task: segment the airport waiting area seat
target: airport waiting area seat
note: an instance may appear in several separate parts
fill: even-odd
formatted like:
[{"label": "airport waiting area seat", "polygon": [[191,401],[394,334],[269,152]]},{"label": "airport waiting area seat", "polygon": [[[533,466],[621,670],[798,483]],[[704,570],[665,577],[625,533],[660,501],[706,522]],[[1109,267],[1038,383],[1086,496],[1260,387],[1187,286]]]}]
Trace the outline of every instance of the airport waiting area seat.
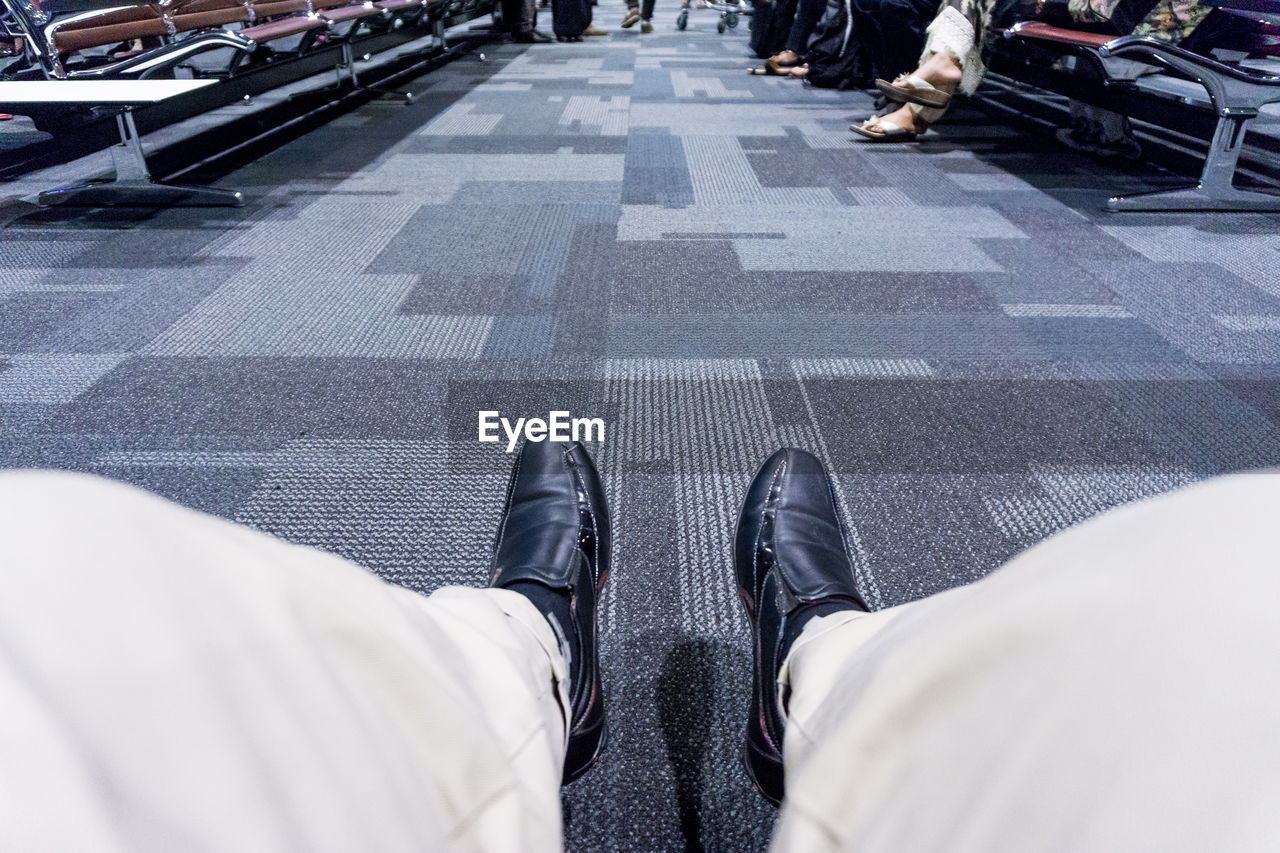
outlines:
[{"label": "airport waiting area seat", "polygon": [[[1065,51],[1089,66],[1086,74],[1075,68],[1066,93],[1124,113],[1127,101],[1160,97],[1159,87],[1139,87],[1133,78],[1112,73],[1113,60],[1135,61],[1154,66],[1166,76],[1198,83],[1207,93],[1207,102],[1180,94],[1176,99],[1182,105],[1200,109],[1212,115],[1215,125],[1198,182],[1192,186],[1110,198],[1106,207],[1113,211],[1280,211],[1280,194],[1236,187],[1235,176],[1249,126],[1264,106],[1280,102],[1280,0],[1214,0],[1213,4],[1224,13],[1247,20],[1246,41],[1200,53],[1148,36],[1116,36],[1061,27],[1038,21],[1020,22],[1003,31],[1006,43],[1037,45],[1040,59],[1052,64]],[[1081,80],[1095,81],[1091,91],[1081,88]],[[1036,76],[1036,85],[1045,85],[1043,75]],[[1031,67],[1036,67],[1034,52],[1030,55]]]},{"label": "airport waiting area seat", "polygon": [[284,53],[305,54],[319,39],[348,41],[360,34],[362,26],[384,28],[429,17],[436,18],[450,4],[441,0],[361,0],[272,0],[256,3],[251,0],[51,0],[42,4],[31,0],[4,0],[6,30],[24,49],[24,57],[4,72],[7,79],[142,79],[168,76],[199,53],[227,50],[228,61],[222,69],[201,69],[201,75],[232,76],[276,43],[300,36]]}]

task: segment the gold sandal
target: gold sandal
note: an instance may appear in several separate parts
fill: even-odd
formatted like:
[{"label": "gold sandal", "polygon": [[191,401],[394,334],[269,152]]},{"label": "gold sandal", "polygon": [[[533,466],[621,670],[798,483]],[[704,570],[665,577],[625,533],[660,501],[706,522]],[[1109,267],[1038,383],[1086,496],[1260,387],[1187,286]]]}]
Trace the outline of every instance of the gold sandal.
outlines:
[{"label": "gold sandal", "polygon": [[952,95],[938,89],[926,81],[914,75],[904,74],[899,76],[891,83],[879,78],[875,82],[876,86],[888,99],[897,103],[910,103],[922,106],[943,109],[949,105]]}]

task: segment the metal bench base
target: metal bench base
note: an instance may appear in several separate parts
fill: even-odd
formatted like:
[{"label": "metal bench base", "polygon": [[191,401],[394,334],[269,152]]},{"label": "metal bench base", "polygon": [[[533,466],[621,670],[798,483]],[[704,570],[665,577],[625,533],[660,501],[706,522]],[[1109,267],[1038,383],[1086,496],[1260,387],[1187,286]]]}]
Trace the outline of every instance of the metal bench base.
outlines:
[{"label": "metal bench base", "polygon": [[1210,193],[1200,185],[1149,192],[1108,199],[1106,210],[1114,212],[1229,212],[1280,212],[1280,195],[1256,191],[1234,190],[1226,194],[1220,189]]},{"label": "metal bench base", "polygon": [[122,143],[110,148],[115,168],[115,178],[88,182],[40,192],[37,202],[42,206],[62,205],[71,206],[242,206],[245,200],[240,191],[209,187],[168,184],[151,179],[130,108],[124,108],[116,117]]},{"label": "metal bench base", "polygon": [[216,188],[167,184],[153,181],[119,180],[108,180],[68,186],[40,192],[37,202],[42,206],[141,206],[156,207],[160,206],[233,207],[243,206],[243,194],[238,191]]}]

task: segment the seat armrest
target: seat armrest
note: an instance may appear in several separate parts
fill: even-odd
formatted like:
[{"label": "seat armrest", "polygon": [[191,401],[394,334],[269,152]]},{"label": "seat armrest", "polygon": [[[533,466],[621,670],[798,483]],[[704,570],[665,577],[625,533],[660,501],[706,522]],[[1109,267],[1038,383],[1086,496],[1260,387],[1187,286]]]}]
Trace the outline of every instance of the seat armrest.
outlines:
[{"label": "seat armrest", "polygon": [[1280,75],[1223,63],[1215,59],[1192,52],[1161,40],[1145,36],[1125,36],[1113,40],[1097,48],[1102,57],[1131,58],[1141,58],[1184,71],[1190,66],[1236,80],[1256,85],[1280,87]]}]

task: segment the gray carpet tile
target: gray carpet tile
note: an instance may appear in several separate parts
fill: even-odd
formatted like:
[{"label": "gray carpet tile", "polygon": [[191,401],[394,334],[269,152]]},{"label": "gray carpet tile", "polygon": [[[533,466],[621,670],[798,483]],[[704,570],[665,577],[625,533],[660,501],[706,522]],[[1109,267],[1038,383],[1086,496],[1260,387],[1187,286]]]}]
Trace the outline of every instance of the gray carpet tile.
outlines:
[{"label": "gray carpet tile", "polygon": [[[871,98],[748,75],[744,28],[719,36],[707,11],[677,33],[673,8],[659,8],[655,35],[623,30],[584,44],[491,47],[415,81],[415,104],[368,103],[222,178],[250,198],[243,210],[48,211],[9,223],[0,237],[0,465],[72,468],[135,483],[188,505],[348,557],[413,590],[483,582],[510,457],[475,437],[479,409],[531,417],[557,408],[606,420],[605,441],[594,444],[616,521],[615,571],[602,603],[603,667],[614,732],[602,764],[563,794],[568,844],[575,850],[764,850],[775,818],[737,765],[749,684],[749,634],[732,589],[731,537],[740,498],[758,463],[780,443],[810,448],[832,469],[860,586],[879,608],[979,579],[1022,549],[1105,509],[1221,473],[1280,463],[1280,216],[1102,215],[1106,195],[1167,185],[1171,177],[1138,167],[1114,169],[959,107],[916,147],[858,146],[845,127],[870,113]],[[622,5],[597,8],[597,22],[614,26]]]}]

